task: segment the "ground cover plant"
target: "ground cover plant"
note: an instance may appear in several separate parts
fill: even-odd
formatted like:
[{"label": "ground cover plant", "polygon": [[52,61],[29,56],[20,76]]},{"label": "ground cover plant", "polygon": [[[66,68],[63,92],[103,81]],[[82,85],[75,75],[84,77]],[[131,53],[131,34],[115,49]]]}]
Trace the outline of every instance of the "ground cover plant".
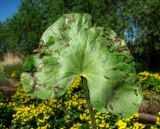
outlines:
[{"label": "ground cover plant", "polygon": [[[84,95],[82,86],[80,86],[80,78],[77,78],[72,84],[66,94],[59,100],[53,98],[49,100],[44,100],[38,99],[29,95],[25,93],[20,83],[18,82],[20,85],[15,95],[13,95],[11,101],[7,102],[1,93],[0,99],[0,128],[5,129],[10,127],[15,128],[26,128],[31,129],[29,128],[50,129],[56,128],[67,129],[84,129],[84,128],[88,129],[91,127],[91,123],[89,115],[89,112],[86,107],[86,100]],[[125,118],[121,118],[108,112],[104,113],[98,112],[100,111],[95,110],[95,116],[98,129],[106,129],[104,128],[114,129],[118,128],[119,129],[142,129],[147,128],[156,129],[160,128],[160,113],[157,119],[156,123],[144,123],[139,121],[137,113],[129,117]],[[138,74],[138,79],[140,79],[142,84],[142,88],[144,89],[145,93],[153,92],[153,91],[145,87],[144,82],[149,80],[142,80],[147,76],[140,76],[147,72],[142,72]],[[157,73],[153,74],[148,72],[150,76],[151,74],[158,81],[160,81],[156,78]],[[160,77],[159,73],[157,77]],[[158,93],[160,91],[155,91]],[[156,115],[158,116],[158,111]]]},{"label": "ground cover plant", "polygon": [[[86,108],[86,101],[83,94],[82,95],[83,89],[80,85],[80,78],[77,78],[76,80],[70,87],[66,94],[58,102],[56,99],[44,100],[39,99],[32,97],[25,93],[20,83],[17,79],[17,84],[19,84],[19,87],[15,95],[13,95],[11,99],[8,100],[4,94],[0,93],[0,128],[4,129],[9,128],[52,128],[62,128],[66,129],[70,128],[74,129],[79,128],[90,128],[90,124],[91,124],[89,116],[89,112]],[[95,109],[95,115],[96,121],[98,128],[117,128],[121,129],[130,128],[136,129],[137,128],[149,128],[156,129],[160,128],[159,116],[157,119],[156,123],[150,124],[150,125],[140,122],[136,114],[125,119],[122,119],[108,112],[104,113],[99,112]],[[159,83],[153,83],[150,78],[156,82],[160,82],[160,75],[157,73],[152,73],[145,71],[138,74],[138,79],[141,83],[143,90],[144,94],[148,94],[154,92],[159,94],[159,87],[160,87]],[[155,109],[159,111],[158,107],[155,103],[155,101],[147,101],[149,103],[151,102],[151,106],[147,107],[142,105],[146,100],[141,105],[142,112],[155,114]],[[5,75],[11,79],[19,78],[19,69],[17,72],[14,68],[13,70],[6,74]],[[156,112],[157,117],[159,112]],[[5,77],[4,75],[0,77]]]},{"label": "ground cover plant", "polygon": [[124,116],[128,116],[133,114],[138,110],[142,100],[141,88],[136,80],[136,75],[133,58],[130,53],[126,44],[123,40],[119,39],[114,32],[103,27],[99,27],[93,26],[91,20],[91,16],[88,14],[71,13],[62,15],[58,20],[45,31],[41,38],[40,42],[40,46],[38,50],[37,49],[37,54],[31,55],[26,59],[24,67],[26,71],[21,75],[21,80],[25,90],[29,94],[38,98],[43,99],[58,98],[65,94],[67,90],[71,84],[77,77],[81,77],[81,84],[84,89],[84,93],[86,98],[89,111],[90,112],[92,128],[96,129],[96,124],[94,116],[94,112],[92,106],[98,110],[104,113],[109,111],[117,115]]}]

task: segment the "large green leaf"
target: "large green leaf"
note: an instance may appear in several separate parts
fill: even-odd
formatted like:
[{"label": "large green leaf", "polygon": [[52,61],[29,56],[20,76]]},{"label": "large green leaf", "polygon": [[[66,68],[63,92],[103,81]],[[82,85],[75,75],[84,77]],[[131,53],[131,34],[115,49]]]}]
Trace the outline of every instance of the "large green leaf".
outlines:
[{"label": "large green leaf", "polygon": [[[131,56],[129,51],[124,40],[119,39],[113,31],[102,27],[96,27],[92,25],[91,20],[91,16],[88,14],[82,14],[75,13],[71,14],[65,14],[60,18],[52,25],[45,31],[41,38],[40,43],[39,53],[35,54],[32,58],[33,64],[29,65],[34,67],[32,69],[29,73],[22,73],[21,79],[26,91],[32,90],[28,92],[32,95],[42,99],[51,98],[56,98],[60,97],[65,94],[67,90],[71,84],[77,76],[84,76],[87,80],[90,96],[91,104],[99,110],[103,112],[110,111],[116,114],[121,114],[125,116],[131,115],[137,111],[142,99],[141,93],[140,89],[136,83],[136,75],[134,65],[133,57]],[[34,85],[27,82],[34,80]],[[29,88],[33,86],[33,89]]]}]

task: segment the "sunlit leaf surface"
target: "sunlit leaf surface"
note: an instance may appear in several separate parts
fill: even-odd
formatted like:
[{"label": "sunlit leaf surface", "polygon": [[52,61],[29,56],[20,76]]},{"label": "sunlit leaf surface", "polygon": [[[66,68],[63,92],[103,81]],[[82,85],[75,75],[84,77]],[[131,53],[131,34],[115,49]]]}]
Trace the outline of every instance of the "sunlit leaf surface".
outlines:
[{"label": "sunlit leaf surface", "polygon": [[43,33],[39,44],[39,48],[35,50],[35,54],[26,59],[25,64],[26,72],[22,73],[21,79],[25,90],[31,95],[35,96],[42,99],[55,98],[62,97],[60,96],[64,95],[71,84],[77,76],[84,76],[87,80],[92,105],[97,109],[102,112],[110,111],[115,114],[118,114],[126,116],[131,115],[137,111],[142,99],[141,92],[139,85],[136,81],[136,76],[133,59],[124,40],[118,38],[115,33],[111,30],[107,29],[103,27],[96,27],[92,25],[91,20],[91,16],[88,14],[80,14],[67,14],[63,15]]}]

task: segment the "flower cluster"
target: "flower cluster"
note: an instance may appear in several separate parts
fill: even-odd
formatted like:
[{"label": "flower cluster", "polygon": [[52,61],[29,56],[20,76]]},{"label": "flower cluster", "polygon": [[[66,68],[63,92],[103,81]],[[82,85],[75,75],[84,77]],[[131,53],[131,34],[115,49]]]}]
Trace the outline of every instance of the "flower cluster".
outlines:
[{"label": "flower cluster", "polygon": [[54,112],[52,112],[52,108],[48,106],[44,105],[46,104],[41,104],[37,105],[37,108],[36,106],[32,104],[33,105],[26,106],[22,105],[21,107],[16,107],[16,112],[17,113],[13,114],[13,118],[12,123],[15,124],[21,124],[19,125],[23,126],[27,123],[31,123],[31,120],[32,122],[35,118],[39,118],[35,121],[37,121],[37,127],[45,126],[46,128],[51,126],[48,124],[47,123],[48,118],[53,115],[54,115]]},{"label": "flower cluster", "polygon": [[160,126],[160,113],[159,111],[157,120],[156,124]]},{"label": "flower cluster", "polygon": [[147,77],[152,77],[158,80],[160,80],[160,74],[158,73],[150,73],[146,71],[142,72],[141,71],[138,75],[141,77],[139,79],[143,81],[147,79],[149,78]]},{"label": "flower cluster", "polygon": [[76,87],[77,89],[80,83],[81,79],[81,77],[80,76],[77,76],[71,85],[67,93],[69,95],[70,95]]},{"label": "flower cluster", "polygon": [[158,73],[150,73],[146,71],[142,72],[141,71],[138,75],[138,78],[140,81],[142,85],[143,89],[143,90],[148,91],[149,90],[150,91],[154,91],[158,93],[160,93],[160,74]]},{"label": "flower cluster", "polygon": [[135,114],[127,118],[119,119],[116,123],[116,127],[117,125],[118,129],[144,129],[145,127],[145,125],[141,123],[138,122],[138,113],[135,113]]},{"label": "flower cluster", "polygon": [[120,119],[120,120],[117,121],[116,125],[117,125],[119,129],[125,129],[127,125],[127,123],[126,123]]},{"label": "flower cluster", "polygon": [[[83,91],[84,93],[83,88],[80,84],[81,78],[78,76],[74,82],[71,85],[66,94],[62,97],[58,99],[40,100],[26,94],[21,86],[18,89],[15,95],[12,96],[12,98],[11,102],[7,103],[3,101],[0,102],[0,122],[2,121],[3,124],[0,124],[0,128],[8,128],[4,125],[6,124],[7,126],[9,119],[10,121],[10,127],[14,128],[47,129],[57,128],[62,129],[87,129],[91,128],[91,124],[89,111],[87,108],[86,100]],[[141,129],[146,128],[146,126],[138,121],[138,115],[137,113],[127,118],[122,118],[118,116],[116,116],[108,112],[104,113],[102,113],[94,109],[96,122],[98,129],[107,129],[105,128],[114,129]],[[158,79],[159,75],[157,74],[151,74],[147,72],[142,72],[144,73],[139,73],[139,75],[138,76],[142,84],[142,86],[146,84],[147,79],[151,78]],[[151,126],[150,128],[154,129],[158,129],[160,126],[160,112],[158,117],[156,125]],[[8,113],[5,115],[3,114]]]}]

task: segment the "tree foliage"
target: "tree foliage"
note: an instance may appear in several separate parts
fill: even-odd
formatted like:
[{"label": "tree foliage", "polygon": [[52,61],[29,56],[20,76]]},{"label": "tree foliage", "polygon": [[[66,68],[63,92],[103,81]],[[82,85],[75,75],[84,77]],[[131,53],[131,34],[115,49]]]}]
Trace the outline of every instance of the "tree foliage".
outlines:
[{"label": "tree foliage", "polygon": [[151,0],[153,1],[147,0],[142,1],[134,0],[130,0],[124,3],[127,6],[122,6],[122,12],[126,12],[127,13],[123,13],[123,16],[128,18],[129,19],[127,23],[127,24],[132,25],[137,29],[135,33],[136,33],[135,43],[134,47],[133,52],[139,61],[144,61],[145,63],[146,68],[153,68],[160,65],[160,63],[158,59],[160,54],[160,27],[159,29],[160,23],[160,1],[158,0]]},{"label": "tree foliage", "polygon": [[127,0],[129,1],[121,0],[86,0],[85,2],[82,0],[57,0],[59,1],[51,0],[23,0],[20,5],[19,10],[14,16],[10,18],[0,25],[0,51],[3,52],[7,50],[15,51],[19,51],[25,54],[26,53],[32,52],[33,49],[37,48],[40,38],[45,29],[51,25],[54,21],[64,13],[72,13],[70,12],[79,13],[88,13],[92,15],[94,23],[97,25],[103,26],[111,28],[121,37],[126,39],[131,50],[135,58],[139,62],[143,62],[145,68],[152,68],[157,66],[160,64],[159,60],[160,50],[159,36],[160,28],[159,30],[160,20],[159,16],[160,8],[160,0]]}]

